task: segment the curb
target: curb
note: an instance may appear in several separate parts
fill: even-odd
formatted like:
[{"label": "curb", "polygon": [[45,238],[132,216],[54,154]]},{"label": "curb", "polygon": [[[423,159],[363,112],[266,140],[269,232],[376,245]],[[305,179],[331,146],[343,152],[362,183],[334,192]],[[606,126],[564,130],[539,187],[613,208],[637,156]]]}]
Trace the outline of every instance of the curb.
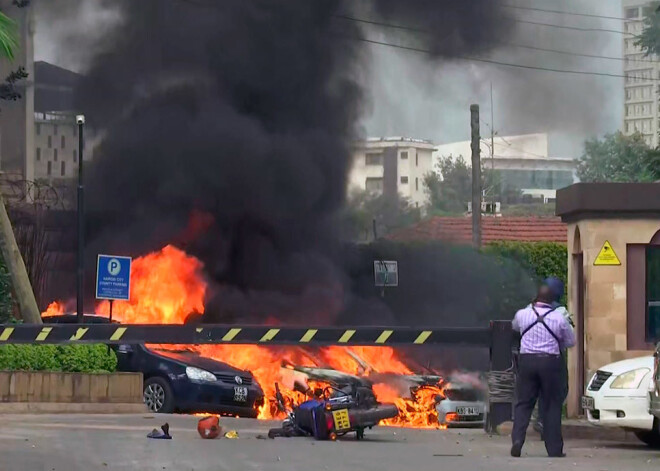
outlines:
[{"label": "curb", "polygon": [[[620,442],[624,442],[641,443],[634,433],[620,428],[599,427],[592,425],[587,422],[575,421],[570,421],[562,424],[562,434],[564,439],[583,440],[594,440]],[[498,427],[496,435],[511,436],[512,422],[506,422]],[[529,438],[540,438],[539,434],[530,426],[527,432]]]},{"label": "curb", "polygon": [[565,439],[599,440],[608,441],[627,442],[642,443],[635,435],[634,433],[620,428],[600,427],[584,423],[579,423],[575,424],[562,424],[562,434]]},{"label": "curb", "polygon": [[32,402],[17,402],[13,403],[0,403],[0,414],[31,414],[35,413],[54,414],[74,414],[78,413],[83,414],[140,414],[148,412],[144,403],[57,403]]}]

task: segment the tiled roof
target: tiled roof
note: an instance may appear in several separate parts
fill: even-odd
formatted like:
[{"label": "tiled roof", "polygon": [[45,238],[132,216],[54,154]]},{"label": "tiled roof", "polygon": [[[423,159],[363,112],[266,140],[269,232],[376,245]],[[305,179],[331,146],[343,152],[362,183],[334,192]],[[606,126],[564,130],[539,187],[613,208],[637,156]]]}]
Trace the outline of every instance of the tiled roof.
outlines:
[{"label": "tiled roof", "polygon": [[[567,243],[567,226],[557,217],[482,217],[482,244],[498,241],[558,242]],[[433,217],[422,221],[413,226],[399,230],[387,237],[393,240],[402,241],[441,240],[460,243],[472,243],[472,222],[470,217]]]}]

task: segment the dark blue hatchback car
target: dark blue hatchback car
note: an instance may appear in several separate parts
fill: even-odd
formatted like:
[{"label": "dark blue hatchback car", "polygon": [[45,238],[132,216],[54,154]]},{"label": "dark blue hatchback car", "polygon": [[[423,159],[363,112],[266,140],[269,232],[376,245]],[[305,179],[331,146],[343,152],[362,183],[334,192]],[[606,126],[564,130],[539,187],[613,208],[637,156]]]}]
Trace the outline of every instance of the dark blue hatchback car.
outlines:
[{"label": "dark blue hatchback car", "polygon": [[[144,401],[150,411],[160,413],[183,412],[206,412],[235,415],[246,417],[257,417],[259,407],[264,403],[263,391],[251,373],[235,368],[228,364],[185,350],[177,351],[138,344],[112,346],[116,353],[119,371],[144,373]],[[43,323],[77,323],[76,315],[44,316]],[[99,316],[85,315],[84,323],[107,323],[109,319]]]}]

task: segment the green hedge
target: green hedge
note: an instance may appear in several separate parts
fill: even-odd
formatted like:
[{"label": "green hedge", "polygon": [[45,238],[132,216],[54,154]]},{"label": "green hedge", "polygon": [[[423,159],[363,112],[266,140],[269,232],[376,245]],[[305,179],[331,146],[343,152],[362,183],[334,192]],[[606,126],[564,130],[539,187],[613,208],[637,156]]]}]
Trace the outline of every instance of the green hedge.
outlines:
[{"label": "green hedge", "polygon": [[115,353],[105,345],[17,345],[0,345],[0,370],[50,371],[79,372],[91,373],[96,372],[112,372],[116,370],[117,360]]},{"label": "green hedge", "polygon": [[539,281],[540,281],[550,276],[554,276],[562,280],[567,287],[567,248],[565,244],[546,242],[497,242],[488,245],[483,249],[485,253],[515,261],[517,262]]}]

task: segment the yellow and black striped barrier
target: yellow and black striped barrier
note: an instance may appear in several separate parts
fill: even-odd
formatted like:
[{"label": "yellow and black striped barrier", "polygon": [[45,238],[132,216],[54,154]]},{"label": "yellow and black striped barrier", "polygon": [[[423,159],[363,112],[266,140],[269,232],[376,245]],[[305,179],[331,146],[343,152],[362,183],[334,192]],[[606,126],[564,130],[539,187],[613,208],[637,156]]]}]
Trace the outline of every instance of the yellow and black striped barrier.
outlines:
[{"label": "yellow and black striped barrier", "polygon": [[486,346],[491,346],[491,328],[450,328],[362,327],[306,327],[244,326],[209,324],[185,325],[69,324],[45,324],[43,325],[0,325],[0,344],[24,344],[29,343],[44,344],[85,343],[125,344],[149,343],[154,344],[223,344],[326,345],[406,345],[459,344]]}]

